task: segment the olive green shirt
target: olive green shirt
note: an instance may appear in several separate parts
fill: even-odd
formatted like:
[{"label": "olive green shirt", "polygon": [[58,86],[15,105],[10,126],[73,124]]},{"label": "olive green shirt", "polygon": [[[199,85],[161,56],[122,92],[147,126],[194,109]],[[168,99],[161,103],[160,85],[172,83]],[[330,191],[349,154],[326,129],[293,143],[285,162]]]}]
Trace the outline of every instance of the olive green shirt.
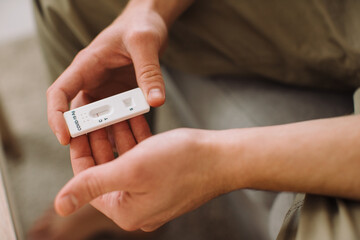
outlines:
[{"label": "olive green shirt", "polygon": [[329,0],[325,1],[311,0],[300,1],[296,0],[251,1],[231,0],[196,0],[193,6],[175,23],[170,32],[169,48],[162,60],[171,67],[180,70],[205,75],[221,74],[258,76],[286,83],[303,86],[342,89],[353,89],[360,86],[360,1],[350,0]]}]

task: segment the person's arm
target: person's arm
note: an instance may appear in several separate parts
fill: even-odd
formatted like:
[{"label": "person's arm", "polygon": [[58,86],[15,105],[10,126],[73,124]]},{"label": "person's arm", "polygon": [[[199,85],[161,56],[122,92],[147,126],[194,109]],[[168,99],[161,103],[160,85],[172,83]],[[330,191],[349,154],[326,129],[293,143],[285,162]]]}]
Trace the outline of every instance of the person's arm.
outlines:
[{"label": "person's arm", "polygon": [[360,179],[359,175],[360,163],[360,116],[348,116],[335,118],[309,121],[285,125],[248,129],[231,130],[220,133],[225,140],[220,147],[226,156],[224,162],[230,177],[227,181],[234,184],[230,189],[248,188],[278,191],[286,191],[310,193],[360,200]]},{"label": "person's arm", "polygon": [[82,92],[92,101],[96,100],[139,86],[142,90],[149,104],[153,107],[161,106],[165,100],[165,89],[159,62],[159,52],[165,45],[168,27],[194,0],[131,0],[124,10],[115,21],[98,35],[86,48],[79,52],[71,64],[49,88],[47,92],[48,114],[49,125],[61,144],[65,145],[69,143],[70,137],[63,115],[64,112],[69,110],[69,103]]},{"label": "person's arm", "polygon": [[[95,167],[92,157],[86,158],[88,168],[78,164],[90,152],[79,148],[71,148],[73,165],[79,169],[78,173],[59,193],[55,202],[56,211],[62,215],[67,215],[89,202],[127,231],[140,228],[146,231],[152,231],[167,222],[197,207],[218,195],[239,189],[247,188],[280,191],[305,192],[360,200],[360,178],[358,173],[360,166],[360,116],[349,116],[337,118],[310,121],[284,125],[256,128],[215,131],[192,129],[179,129],[150,137],[138,144],[115,160]],[[121,134],[114,138],[125,138]],[[80,140],[74,139],[73,146]]]}]

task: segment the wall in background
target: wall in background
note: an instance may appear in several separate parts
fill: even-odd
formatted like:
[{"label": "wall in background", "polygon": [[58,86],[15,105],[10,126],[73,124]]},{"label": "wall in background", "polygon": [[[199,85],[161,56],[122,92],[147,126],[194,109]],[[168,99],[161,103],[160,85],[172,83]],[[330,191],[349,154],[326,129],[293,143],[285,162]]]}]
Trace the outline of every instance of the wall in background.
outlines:
[{"label": "wall in background", "polygon": [[32,11],[32,0],[0,0],[0,44],[10,41],[25,37],[26,36],[34,34],[35,30],[35,25],[33,16]]}]

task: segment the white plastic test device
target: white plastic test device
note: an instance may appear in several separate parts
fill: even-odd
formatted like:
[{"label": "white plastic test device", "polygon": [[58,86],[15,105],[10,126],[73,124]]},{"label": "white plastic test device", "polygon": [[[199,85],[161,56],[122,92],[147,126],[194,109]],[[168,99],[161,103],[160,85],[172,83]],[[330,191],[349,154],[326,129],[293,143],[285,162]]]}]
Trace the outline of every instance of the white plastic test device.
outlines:
[{"label": "white plastic test device", "polygon": [[105,127],[131,118],[148,112],[150,108],[140,88],[136,88],[129,91],[125,92],[100,100],[80,107],[66,112],[63,114],[69,130],[71,137],[76,137]]}]

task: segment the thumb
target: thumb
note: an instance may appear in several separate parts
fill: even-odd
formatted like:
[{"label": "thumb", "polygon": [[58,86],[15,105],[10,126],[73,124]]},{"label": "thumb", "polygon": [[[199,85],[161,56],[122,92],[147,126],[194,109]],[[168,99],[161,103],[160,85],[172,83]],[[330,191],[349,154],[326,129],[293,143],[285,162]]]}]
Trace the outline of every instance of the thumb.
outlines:
[{"label": "thumb", "polygon": [[54,203],[56,211],[59,215],[66,216],[76,211],[76,210],[100,196],[104,194],[118,190],[123,190],[127,187],[125,183],[129,182],[128,173],[130,171],[125,171],[126,166],[119,166],[119,164],[124,165],[121,161],[113,161],[108,163],[96,166],[83,171],[71,179],[58,194]]},{"label": "thumb", "polygon": [[132,43],[129,50],[134,66],[138,85],[142,90],[150,106],[155,107],[162,105],[165,101],[165,88],[163,78],[160,67],[159,58],[159,47],[156,40],[155,42],[151,37],[145,34],[142,36],[138,36]]}]

